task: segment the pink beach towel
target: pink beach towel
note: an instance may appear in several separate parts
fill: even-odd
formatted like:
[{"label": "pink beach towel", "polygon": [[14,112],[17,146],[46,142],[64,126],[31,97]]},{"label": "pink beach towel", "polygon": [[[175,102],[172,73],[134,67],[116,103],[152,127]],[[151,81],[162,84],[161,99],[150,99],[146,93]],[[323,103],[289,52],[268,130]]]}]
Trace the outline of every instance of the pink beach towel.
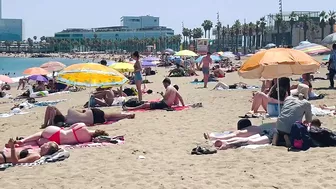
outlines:
[{"label": "pink beach towel", "polygon": [[[181,111],[189,108],[191,106],[187,105],[185,106],[174,106],[170,107],[174,110],[172,111]],[[154,110],[146,109],[138,109],[136,110],[128,110],[128,112],[141,112],[152,111]],[[154,100],[150,100],[147,102],[157,102],[161,101],[161,99],[158,99]]]}]

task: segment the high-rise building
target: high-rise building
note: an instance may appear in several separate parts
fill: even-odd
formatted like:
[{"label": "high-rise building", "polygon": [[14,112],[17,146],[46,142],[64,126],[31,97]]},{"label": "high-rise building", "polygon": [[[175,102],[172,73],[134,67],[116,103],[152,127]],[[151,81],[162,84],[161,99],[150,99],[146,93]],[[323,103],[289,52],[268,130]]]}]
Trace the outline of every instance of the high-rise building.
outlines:
[{"label": "high-rise building", "polygon": [[22,41],[23,29],[23,23],[22,19],[3,19],[2,16],[2,0],[0,0],[0,41]]}]

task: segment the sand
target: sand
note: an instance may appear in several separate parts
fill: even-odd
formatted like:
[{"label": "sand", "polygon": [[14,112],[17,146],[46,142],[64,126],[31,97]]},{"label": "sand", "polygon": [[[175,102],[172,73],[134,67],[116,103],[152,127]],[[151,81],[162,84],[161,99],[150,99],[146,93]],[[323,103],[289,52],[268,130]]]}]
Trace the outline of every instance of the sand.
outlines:
[{"label": "sand", "polygon": [[[238,116],[243,115],[250,109],[251,90],[229,91],[212,91],[208,89],[197,89],[198,85],[190,84],[195,77],[187,77],[183,78],[172,78],[173,83],[180,85],[180,91],[187,103],[203,102],[204,107],[177,112],[159,111],[136,113],[136,120],[123,120],[112,125],[102,126],[96,128],[107,130],[111,135],[125,135],[126,141],[124,145],[96,148],[72,149],[70,158],[64,161],[35,167],[18,167],[10,168],[0,173],[0,188],[6,189],[27,188],[46,188],[50,189],[57,188],[71,189],[88,188],[128,188],[132,189],[153,188],[167,189],[180,188],[208,188],[279,188],[283,189],[300,188],[336,188],[335,171],[336,152],[334,148],[318,148],[299,153],[287,152],[287,148],[277,147],[270,147],[255,149],[232,149],[224,151],[220,151],[216,154],[203,156],[191,156],[190,151],[199,144],[207,145],[203,137],[203,132],[220,131],[234,129],[238,120]],[[9,137],[25,136],[38,131],[43,119],[45,107],[39,107],[29,110],[30,114],[13,116],[9,118],[0,118],[0,142],[1,146],[6,143]],[[57,107],[64,112],[69,108],[82,105],[87,99],[88,91],[47,97],[44,99],[68,99],[68,101],[59,103]],[[154,94],[145,96],[145,99],[156,99],[160,97],[157,93],[163,90],[161,82],[168,69],[158,68],[159,74],[148,78],[154,84],[149,84],[148,88],[154,90]],[[221,80],[229,84],[240,81],[260,85],[260,81],[240,79],[236,72],[228,74]],[[323,100],[313,101],[312,104],[323,104],[334,105],[335,92],[330,90],[319,90],[318,92],[329,94]],[[325,116],[320,118],[325,126],[331,129],[336,129],[334,117]],[[319,81],[312,83],[315,88],[330,86],[328,81]],[[0,112],[4,112],[12,106],[12,104],[1,104]],[[252,119],[253,124],[260,124],[262,119]],[[325,76],[326,69],[322,67],[320,76]],[[112,107],[117,112],[121,111],[121,107]],[[12,90],[13,95],[18,92],[16,90]],[[146,159],[137,159],[141,155]]]}]

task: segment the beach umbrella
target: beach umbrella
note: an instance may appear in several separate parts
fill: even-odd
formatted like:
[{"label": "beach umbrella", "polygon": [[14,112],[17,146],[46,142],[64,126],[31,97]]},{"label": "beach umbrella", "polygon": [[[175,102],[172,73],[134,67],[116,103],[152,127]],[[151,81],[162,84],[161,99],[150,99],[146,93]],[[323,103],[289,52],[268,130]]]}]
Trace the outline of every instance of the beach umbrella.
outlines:
[{"label": "beach umbrella", "polygon": [[220,56],[227,58],[234,58],[237,56],[231,52],[225,52]]},{"label": "beach umbrella", "polygon": [[29,76],[28,79],[31,80],[44,82],[48,82],[48,79],[45,77],[41,75],[31,75],[33,76]]},{"label": "beach umbrella", "polygon": [[178,52],[174,55],[177,56],[188,56],[190,57],[195,56],[199,56],[197,54],[192,51],[188,50],[183,50]]},{"label": "beach umbrella", "polygon": [[94,87],[104,87],[119,86],[124,84],[129,81],[125,76],[114,69],[100,64],[94,63],[79,63],[81,64],[76,64],[69,66],[65,68],[58,74],[57,81],[69,85],[77,86]]},{"label": "beach umbrella", "polygon": [[291,76],[294,75],[300,75],[306,73],[316,72],[320,68],[320,63],[307,54],[301,51],[293,49],[281,48],[277,48],[259,52],[250,57],[241,67],[237,73],[244,78],[251,79],[258,79],[262,78],[267,79],[271,79]]},{"label": "beach umbrella", "polygon": [[141,67],[156,67],[156,63],[152,61],[142,61],[141,65],[143,66]]},{"label": "beach umbrella", "polygon": [[153,57],[147,57],[142,60],[143,61],[159,61],[160,59],[161,58]]},{"label": "beach umbrella", "polygon": [[9,83],[13,83],[13,80],[9,77],[5,75],[0,75],[0,81],[2,82]]},{"label": "beach umbrella", "polygon": [[312,44],[308,41],[301,41],[299,44],[299,46],[304,45]]},{"label": "beach umbrella", "polygon": [[[211,58],[213,62],[217,62],[221,60],[221,58],[217,55],[211,55],[210,58]],[[197,58],[196,61],[198,63],[200,63],[202,61],[203,57],[204,57],[206,56],[201,56]]]},{"label": "beach umbrella", "polygon": [[164,51],[165,54],[170,54],[171,55],[175,54],[175,51],[173,49],[169,49],[169,48],[165,50]]},{"label": "beach umbrella", "polygon": [[329,52],[332,51],[328,48],[321,45],[319,45],[314,43],[310,43],[308,44],[300,45],[293,48],[294,49],[302,51],[310,55],[320,54]]},{"label": "beach umbrella", "polygon": [[273,43],[270,43],[265,46],[266,49],[271,48],[273,48],[277,46]]},{"label": "beach umbrella", "polygon": [[334,34],[331,34],[324,38],[321,42],[323,44],[335,44],[336,42],[336,33],[332,33]]},{"label": "beach umbrella", "polygon": [[50,73],[46,70],[42,68],[38,67],[31,67],[33,68],[29,68],[25,70],[24,70],[23,74],[28,75],[46,75]]},{"label": "beach umbrella", "polygon": [[130,72],[134,72],[134,65],[130,63],[122,62],[119,62],[115,63],[109,66],[109,67],[114,69],[120,72],[121,73]]},{"label": "beach umbrella", "polygon": [[330,57],[330,55],[325,56],[322,60],[325,61],[329,61]]},{"label": "beach umbrella", "polygon": [[[320,68],[320,63],[307,54],[301,51],[293,49],[283,48],[274,48],[268,50],[262,51],[255,54],[246,61],[241,67],[237,73],[242,77],[248,79],[271,79],[284,77],[288,77],[294,75],[299,75],[307,73],[315,72]],[[280,111],[279,88],[278,91],[278,110],[280,114]],[[279,83],[277,83],[277,87],[279,87]]]},{"label": "beach umbrella", "polygon": [[50,72],[57,72],[65,68],[67,66],[65,65],[60,62],[55,61],[51,61],[46,63],[45,63],[40,66],[40,68],[42,68]]}]

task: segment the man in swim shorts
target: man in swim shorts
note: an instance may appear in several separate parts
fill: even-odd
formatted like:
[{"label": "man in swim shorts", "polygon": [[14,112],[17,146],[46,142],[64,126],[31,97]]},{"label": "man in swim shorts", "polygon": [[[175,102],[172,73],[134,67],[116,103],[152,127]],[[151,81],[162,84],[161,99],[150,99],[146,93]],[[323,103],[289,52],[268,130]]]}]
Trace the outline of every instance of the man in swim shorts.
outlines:
[{"label": "man in swim shorts", "polygon": [[171,81],[168,77],[163,80],[163,84],[166,90],[166,92],[164,93],[160,93],[163,97],[163,99],[161,101],[157,102],[147,102],[139,106],[135,107],[128,107],[124,106],[123,109],[124,110],[129,110],[148,109],[152,109],[150,110],[159,109],[165,109],[169,108],[173,105],[175,105],[177,104],[176,99],[178,99],[180,103],[181,101],[182,106],[184,106],[184,102],[182,97],[174,86],[171,85]]},{"label": "man in swim shorts", "polygon": [[210,69],[210,65],[212,61],[211,56],[210,58],[211,53],[209,52],[206,53],[208,54],[204,57],[202,59],[201,63],[202,67],[202,71],[204,76],[203,81],[204,79],[204,88],[207,88],[208,81],[209,79]]}]

